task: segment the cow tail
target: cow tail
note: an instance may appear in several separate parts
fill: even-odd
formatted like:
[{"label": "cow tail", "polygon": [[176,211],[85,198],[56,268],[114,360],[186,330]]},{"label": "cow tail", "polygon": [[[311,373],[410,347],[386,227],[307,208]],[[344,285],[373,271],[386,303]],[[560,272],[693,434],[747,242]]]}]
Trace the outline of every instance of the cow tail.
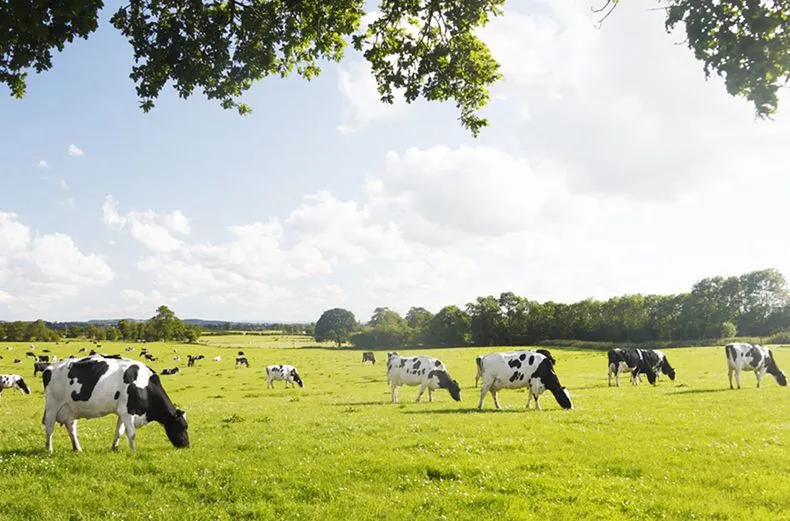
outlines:
[{"label": "cow tail", "polygon": [[734,362],[736,360],[736,356],[734,346],[731,344],[727,344],[725,347],[726,355],[728,358]]},{"label": "cow tail", "polygon": [[482,374],[483,370],[483,358],[482,356],[478,356],[477,358],[476,356],[476,363],[478,370],[478,372]]}]

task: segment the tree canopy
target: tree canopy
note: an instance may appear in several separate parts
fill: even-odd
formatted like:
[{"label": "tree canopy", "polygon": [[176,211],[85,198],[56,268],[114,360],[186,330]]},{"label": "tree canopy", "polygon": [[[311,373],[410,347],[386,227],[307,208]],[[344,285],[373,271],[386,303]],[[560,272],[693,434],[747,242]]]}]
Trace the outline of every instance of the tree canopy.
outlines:
[{"label": "tree canopy", "polygon": [[[479,112],[489,102],[489,87],[502,77],[498,63],[476,32],[501,13],[506,0],[381,0],[372,22],[363,26],[364,0],[131,0],[113,13],[109,21],[130,42],[135,62],[129,77],[134,81],[142,110],[150,111],[164,86],[170,83],[182,98],[189,98],[197,88],[224,107],[245,114],[252,109],[239,99],[255,82],[269,76],[286,77],[294,72],[308,80],[321,73],[321,61],[340,62],[349,43],[369,61],[383,103],[393,103],[397,92],[409,103],[419,98],[431,101],[454,101],[461,124],[475,136],[489,123]],[[666,9],[666,31],[685,25],[688,46],[704,64],[704,72],[723,75],[728,93],[749,98],[759,116],[768,116],[777,110],[779,88],[790,80],[790,3],[786,0],[658,0]],[[18,99],[25,95],[27,74],[31,70],[40,73],[52,68],[52,50],[61,50],[76,38],[87,39],[99,26],[103,1],[40,2],[35,0],[0,0],[0,79]],[[613,8],[620,0],[607,0],[600,11]]]},{"label": "tree canopy", "polygon": [[350,334],[356,328],[357,324],[354,314],[350,311],[342,308],[334,308],[324,312],[316,323],[314,337],[318,342],[329,341],[333,341],[339,346],[344,342],[348,340]]}]

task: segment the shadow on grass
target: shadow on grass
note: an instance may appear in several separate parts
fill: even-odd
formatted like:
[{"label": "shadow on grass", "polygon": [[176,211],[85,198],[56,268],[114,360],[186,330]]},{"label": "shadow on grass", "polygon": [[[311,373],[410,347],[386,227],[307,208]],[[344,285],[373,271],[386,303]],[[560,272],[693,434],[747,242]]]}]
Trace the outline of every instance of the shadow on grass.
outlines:
[{"label": "shadow on grass", "polygon": [[403,411],[404,414],[470,414],[479,413],[477,414],[492,413],[500,414],[509,413],[525,413],[531,411],[525,408],[512,408],[506,409],[484,408],[481,410],[476,407],[471,408],[449,409],[443,409],[437,410],[433,409],[417,410]]},{"label": "shadow on grass", "polygon": [[12,449],[0,450],[0,458],[15,457],[48,456],[49,458],[50,454],[46,448],[42,447],[40,448]]},{"label": "shadow on grass", "polygon": [[727,387],[726,388],[704,389],[687,389],[678,391],[671,393],[672,395],[689,394],[700,394],[715,393],[729,391],[731,390]]},{"label": "shadow on grass", "polygon": [[381,401],[376,401],[354,402],[336,402],[331,405],[338,406],[380,406],[385,405],[389,403],[386,399]]}]

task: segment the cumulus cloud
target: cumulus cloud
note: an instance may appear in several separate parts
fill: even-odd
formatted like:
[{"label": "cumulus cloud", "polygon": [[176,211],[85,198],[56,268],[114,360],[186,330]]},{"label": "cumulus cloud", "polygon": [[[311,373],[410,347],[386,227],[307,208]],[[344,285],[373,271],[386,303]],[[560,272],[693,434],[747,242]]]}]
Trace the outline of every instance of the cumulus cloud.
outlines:
[{"label": "cumulus cloud", "polygon": [[49,168],[49,164],[46,160],[42,159],[41,161],[40,159],[37,165],[38,167],[43,169],[45,168]]},{"label": "cumulus cloud", "polygon": [[396,117],[406,109],[406,104],[396,95],[395,104],[390,104],[382,102],[378,93],[376,80],[372,73],[370,64],[366,60],[358,59],[338,68],[338,86],[343,102],[341,117],[341,124],[337,127],[340,134],[352,134],[364,129],[375,121],[386,120]]},{"label": "cumulus cloud", "polygon": [[112,281],[115,275],[112,269],[100,255],[82,253],[70,236],[61,233],[45,234],[32,234],[28,226],[24,225],[14,213],[0,212],[0,275],[0,283],[5,287],[3,300],[10,300],[10,295],[15,295],[14,300],[35,309],[47,303],[78,295],[83,289],[103,286]]},{"label": "cumulus cloud", "polygon": [[68,147],[68,155],[76,157],[79,157],[84,155],[84,151],[74,144],[70,144]]},{"label": "cumulus cloud", "polygon": [[118,201],[111,195],[107,195],[102,207],[102,222],[109,227],[120,231],[128,226],[132,237],[151,250],[164,253],[174,251],[182,247],[183,242],[172,235],[171,231],[182,233],[189,233],[189,223],[184,214],[177,210],[168,214],[161,214],[151,211],[131,211],[121,215],[118,209]]}]

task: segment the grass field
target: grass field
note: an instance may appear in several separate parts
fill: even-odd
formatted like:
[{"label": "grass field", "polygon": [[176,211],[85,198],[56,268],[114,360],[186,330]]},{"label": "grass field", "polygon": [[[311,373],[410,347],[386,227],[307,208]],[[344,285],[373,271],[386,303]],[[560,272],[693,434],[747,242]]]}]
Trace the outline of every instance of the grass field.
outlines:
[{"label": "grass field", "polygon": [[[210,519],[339,520],[635,519],[782,519],[790,509],[790,388],[780,388],[769,375],[757,390],[753,374],[743,374],[741,391],[729,391],[722,347],[665,350],[679,374],[675,383],[665,378],[656,385],[606,387],[606,353],[553,349],[561,382],[571,390],[575,410],[561,410],[549,392],[541,396],[543,411],[525,410],[526,394],[522,391],[501,391],[502,411],[495,411],[489,395],[483,413],[475,410],[479,396],[474,386],[475,356],[497,348],[423,350],[442,359],[462,386],[462,402],[454,402],[445,391],[436,392],[433,403],[414,403],[417,387],[400,387],[398,404],[389,403],[383,351],[376,366],[361,365],[361,352],[299,347],[304,339],[235,336],[231,338],[211,337],[211,346],[149,344],[149,349],[161,359],[150,364],[156,371],[179,364],[183,374],[161,378],[172,399],[187,411],[192,448],[174,450],[157,423],[138,430],[138,453],[130,454],[125,438],[118,453],[109,452],[116,417],[79,421],[79,434],[84,453],[73,454],[65,428],[56,428],[53,457],[44,451],[42,384],[32,377],[32,362],[23,356],[28,345],[0,346],[0,373],[21,373],[33,390],[30,396],[4,391],[0,403],[0,520]],[[272,363],[292,363],[299,368],[306,387],[266,389],[262,366]],[[89,344],[36,345],[63,356]],[[252,364],[249,369],[234,369],[234,356],[241,347]],[[774,350],[779,366],[790,371],[790,349]],[[186,353],[207,355],[196,367],[186,368]],[[122,353],[125,344],[104,343],[104,353]],[[172,362],[172,348],[177,348],[184,360]]]}]

